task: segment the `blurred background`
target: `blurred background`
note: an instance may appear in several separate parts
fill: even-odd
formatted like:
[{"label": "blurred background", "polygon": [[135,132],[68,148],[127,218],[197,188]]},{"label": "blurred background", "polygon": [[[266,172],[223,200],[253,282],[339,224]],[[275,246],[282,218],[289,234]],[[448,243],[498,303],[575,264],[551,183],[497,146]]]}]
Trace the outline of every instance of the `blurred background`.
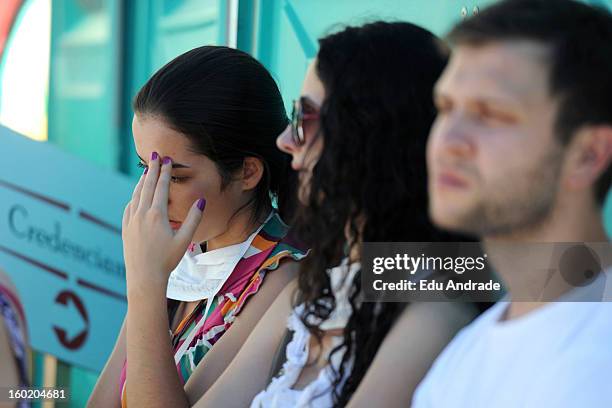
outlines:
[{"label": "blurred background", "polygon": [[[344,24],[359,24],[378,19],[412,21],[442,36],[458,20],[478,12],[494,0],[74,0],[0,0],[0,124],[32,140],[53,145],[106,171],[124,175],[132,181],[139,172],[131,134],[131,99],[152,73],[174,57],[194,47],[207,44],[226,45],[249,52],[263,63],[277,80],[288,110],[292,99],[298,96],[306,67],[317,51],[317,38]],[[112,341],[102,340],[93,352],[100,353],[95,363],[84,363],[78,358],[71,358],[70,350],[59,356],[45,350],[35,350],[32,356],[33,385],[70,387],[72,400],[56,406],[83,407],[112,346]],[[108,339],[114,338],[123,315],[110,319]],[[36,299],[27,299],[26,310],[44,310],[44,305],[34,305]],[[586,3],[612,7],[612,0],[593,0]],[[612,210],[610,199],[606,208],[608,227],[611,227]],[[39,339],[39,343],[56,340],[48,330],[49,339]],[[36,336],[45,336],[45,331],[38,330]],[[91,335],[86,342],[97,341]]]}]

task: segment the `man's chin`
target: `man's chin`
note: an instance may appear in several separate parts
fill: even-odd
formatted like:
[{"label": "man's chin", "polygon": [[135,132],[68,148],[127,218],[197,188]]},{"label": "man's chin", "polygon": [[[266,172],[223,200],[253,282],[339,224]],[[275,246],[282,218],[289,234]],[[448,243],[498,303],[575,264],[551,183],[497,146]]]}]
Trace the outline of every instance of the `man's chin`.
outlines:
[{"label": "man's chin", "polygon": [[471,222],[467,220],[475,218],[469,215],[470,212],[465,210],[461,211],[456,208],[453,209],[434,209],[430,210],[430,216],[435,226],[441,229],[449,231],[473,235],[478,233],[479,229],[474,224],[475,219]]}]

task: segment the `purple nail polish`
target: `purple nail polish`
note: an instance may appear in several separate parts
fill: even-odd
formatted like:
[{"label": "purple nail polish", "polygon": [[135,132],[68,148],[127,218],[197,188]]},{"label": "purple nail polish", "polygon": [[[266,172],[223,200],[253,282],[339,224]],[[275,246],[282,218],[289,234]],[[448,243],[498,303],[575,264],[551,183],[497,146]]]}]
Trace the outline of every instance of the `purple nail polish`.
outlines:
[{"label": "purple nail polish", "polygon": [[151,160],[157,160],[158,157],[158,153],[157,152],[153,152],[151,156]]},{"label": "purple nail polish", "polygon": [[145,167],[143,175],[144,173],[146,175],[148,171],[148,167]]},{"label": "purple nail polish", "polygon": [[167,164],[171,163],[171,158],[167,156],[163,158],[163,163],[164,165]]},{"label": "purple nail polish", "polygon": [[203,211],[206,205],[206,200],[204,198],[200,198],[197,203],[197,207],[201,210],[199,211]]}]

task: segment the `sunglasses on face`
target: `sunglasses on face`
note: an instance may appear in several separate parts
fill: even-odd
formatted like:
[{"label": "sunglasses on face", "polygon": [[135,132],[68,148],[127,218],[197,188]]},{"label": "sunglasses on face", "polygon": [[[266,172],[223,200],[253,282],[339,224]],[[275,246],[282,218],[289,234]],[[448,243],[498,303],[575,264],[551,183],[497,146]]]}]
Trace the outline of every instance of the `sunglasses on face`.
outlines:
[{"label": "sunglasses on face", "polygon": [[318,109],[314,103],[310,101],[306,97],[302,97],[299,99],[293,101],[293,106],[291,118],[291,126],[292,138],[295,145],[300,146],[305,143],[305,127],[307,127],[307,123],[319,119],[319,113]]}]

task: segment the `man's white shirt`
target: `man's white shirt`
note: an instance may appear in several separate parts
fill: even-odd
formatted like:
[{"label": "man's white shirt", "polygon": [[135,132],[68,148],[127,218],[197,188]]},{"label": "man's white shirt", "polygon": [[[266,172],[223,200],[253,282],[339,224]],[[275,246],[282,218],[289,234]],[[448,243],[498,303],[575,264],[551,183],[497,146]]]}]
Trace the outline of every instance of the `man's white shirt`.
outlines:
[{"label": "man's white shirt", "polygon": [[[500,322],[509,302],[498,302],[457,335],[435,361],[431,369],[414,394],[412,408],[436,408],[440,407],[467,408],[527,408],[583,408],[612,407],[612,303],[609,298],[612,287],[612,268],[598,278],[598,285],[575,289],[555,302],[547,304],[521,317]],[[598,299],[604,298],[609,301],[590,302],[579,301],[585,299],[593,300],[593,287],[597,292]]]}]

